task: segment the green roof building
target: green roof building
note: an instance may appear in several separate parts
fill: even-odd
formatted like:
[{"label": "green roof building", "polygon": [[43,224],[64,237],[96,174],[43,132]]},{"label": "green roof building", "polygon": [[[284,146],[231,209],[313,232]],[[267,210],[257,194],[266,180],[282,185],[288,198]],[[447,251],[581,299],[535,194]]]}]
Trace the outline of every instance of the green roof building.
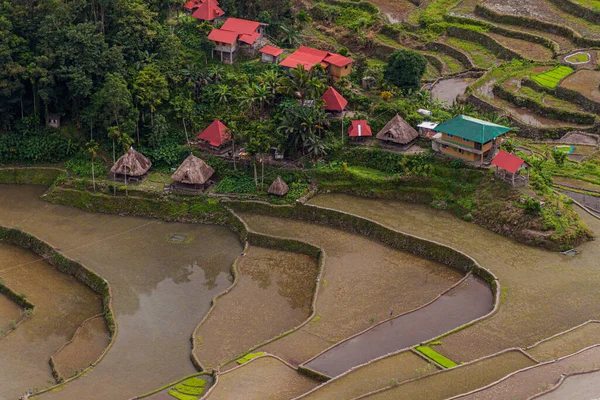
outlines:
[{"label": "green roof building", "polygon": [[482,165],[484,160],[493,158],[499,146],[499,137],[510,131],[512,129],[486,121],[463,115],[461,115],[437,126],[434,130],[439,132],[434,138],[433,149],[449,156],[461,159],[465,161],[474,162],[479,161]]}]

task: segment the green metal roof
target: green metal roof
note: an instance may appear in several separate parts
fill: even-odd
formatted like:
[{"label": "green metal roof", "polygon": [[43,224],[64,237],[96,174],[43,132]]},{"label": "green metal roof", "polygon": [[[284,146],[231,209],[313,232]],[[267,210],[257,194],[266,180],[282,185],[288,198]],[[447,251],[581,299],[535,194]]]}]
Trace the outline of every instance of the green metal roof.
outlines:
[{"label": "green metal roof", "polygon": [[441,132],[461,138],[467,139],[475,142],[483,144],[511,130],[510,128],[464,115],[460,115],[448,121],[437,126],[434,130],[438,132]]}]

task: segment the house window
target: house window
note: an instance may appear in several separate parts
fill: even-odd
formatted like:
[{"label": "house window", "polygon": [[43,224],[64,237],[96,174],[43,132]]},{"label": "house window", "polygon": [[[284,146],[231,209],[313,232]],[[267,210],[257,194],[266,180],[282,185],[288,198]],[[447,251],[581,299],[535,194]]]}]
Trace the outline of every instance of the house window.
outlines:
[{"label": "house window", "polygon": [[455,136],[451,134],[447,134],[447,135],[449,138],[453,138]]},{"label": "house window", "polygon": [[467,142],[466,143],[470,142],[470,140],[465,138],[462,138],[463,142]]},{"label": "house window", "polygon": [[464,153],[463,149],[458,149],[458,151],[461,155],[462,154]]},{"label": "house window", "polygon": [[343,68],[348,69],[348,65],[347,65]]},{"label": "house window", "polygon": [[444,149],[448,149],[448,145],[443,144],[442,147]]}]

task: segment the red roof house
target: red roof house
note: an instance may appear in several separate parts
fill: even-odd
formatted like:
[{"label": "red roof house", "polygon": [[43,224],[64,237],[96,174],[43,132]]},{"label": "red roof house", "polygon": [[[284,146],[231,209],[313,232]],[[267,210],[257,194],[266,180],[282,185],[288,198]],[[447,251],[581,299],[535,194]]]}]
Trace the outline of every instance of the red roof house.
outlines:
[{"label": "red roof house", "polygon": [[348,132],[350,137],[371,137],[372,133],[371,129],[366,120],[353,120],[350,127],[348,128]]},{"label": "red roof house", "polygon": [[351,70],[350,65],[355,61],[347,57],[338,54],[312,48],[302,46],[279,64],[283,67],[296,69],[301,64],[305,69],[309,69],[318,64],[320,64],[329,69],[330,75],[337,79],[350,74]]},{"label": "red roof house", "polygon": [[328,111],[339,112],[343,111],[348,104],[348,101],[338,92],[331,86],[324,94],[321,99],[325,101],[325,110]]},{"label": "red roof house", "polygon": [[[219,30],[217,27],[210,32],[208,39],[215,42],[216,47],[213,51],[213,56],[215,51],[220,54],[222,61],[233,63],[234,55],[237,50],[237,42],[248,45],[253,49],[259,43],[258,39],[262,36],[264,24],[258,22],[235,18],[228,18]],[[205,0],[210,2],[215,0]],[[197,12],[202,10],[198,8]],[[224,52],[227,56],[223,56]]]},{"label": "red roof house", "polygon": [[197,19],[207,21],[211,21],[224,15],[224,11],[219,7],[215,0],[204,0],[196,9],[191,16]]},{"label": "red roof house", "polygon": [[220,29],[233,32],[236,32],[241,35],[241,34],[245,34],[249,35],[255,33],[261,27],[261,23],[253,21],[236,18],[230,18],[227,19]]},{"label": "red roof house", "polygon": [[283,50],[279,48],[269,45],[268,45],[264,47],[259,51],[262,53],[270,55],[274,57],[276,57],[282,54],[283,52]]},{"label": "red roof house", "polygon": [[505,171],[504,176],[502,177],[506,178],[506,172],[509,172],[511,175],[511,182],[514,187],[515,181],[515,176],[521,168],[526,168],[529,166],[527,162],[520,158],[514,155],[503,150],[500,150],[498,154],[494,158],[491,163],[497,167]]},{"label": "red roof house", "polygon": [[215,147],[220,147],[232,140],[231,139],[231,132],[220,120],[216,120],[208,126],[205,130],[198,135],[198,139],[208,142],[209,145]]},{"label": "red roof house", "polygon": [[231,45],[235,43],[238,38],[238,34],[234,32],[225,31],[221,29],[215,28],[209,33],[208,39],[217,43],[223,43]]}]

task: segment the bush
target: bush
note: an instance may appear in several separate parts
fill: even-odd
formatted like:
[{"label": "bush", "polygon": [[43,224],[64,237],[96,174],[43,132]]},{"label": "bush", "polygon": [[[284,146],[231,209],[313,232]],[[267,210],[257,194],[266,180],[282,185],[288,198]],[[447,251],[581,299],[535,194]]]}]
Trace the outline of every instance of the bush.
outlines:
[{"label": "bush", "polygon": [[75,153],[79,147],[78,144],[69,139],[67,139],[56,133],[40,134],[25,137],[15,133],[8,133],[0,136],[0,163],[22,163],[45,162],[57,162],[62,161]]},{"label": "bush", "polygon": [[384,73],[384,78],[389,82],[397,86],[402,89],[412,89],[419,90],[421,79],[426,72],[427,64],[426,58],[420,53],[410,50],[395,50],[388,58],[388,64],[385,68]]},{"label": "bush", "polygon": [[[65,164],[65,168],[72,174],[79,177],[92,178],[92,161],[89,156],[81,153],[75,157],[69,160]],[[97,159],[94,162],[94,173],[96,178],[106,176],[108,172],[107,168],[101,160]]]},{"label": "bush", "polygon": [[539,214],[541,210],[541,206],[540,202],[532,198],[528,198],[525,203],[525,208],[526,212],[530,214],[537,215]]}]

